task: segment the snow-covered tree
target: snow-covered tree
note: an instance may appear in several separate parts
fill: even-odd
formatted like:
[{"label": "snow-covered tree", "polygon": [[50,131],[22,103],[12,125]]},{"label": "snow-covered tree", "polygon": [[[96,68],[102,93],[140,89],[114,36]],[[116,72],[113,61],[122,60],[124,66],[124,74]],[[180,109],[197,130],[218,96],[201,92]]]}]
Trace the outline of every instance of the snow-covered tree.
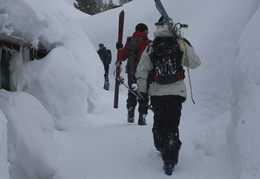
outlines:
[{"label": "snow-covered tree", "polygon": [[104,11],[105,11],[104,4],[103,0],[96,0],[96,4],[98,11],[97,13]]},{"label": "snow-covered tree", "polygon": [[93,15],[99,12],[97,5],[97,1],[95,0],[76,0],[75,4],[74,2],[74,7],[80,10],[81,11],[91,15]]},{"label": "snow-covered tree", "polygon": [[131,1],[133,0],[119,0],[119,4],[122,5]]}]

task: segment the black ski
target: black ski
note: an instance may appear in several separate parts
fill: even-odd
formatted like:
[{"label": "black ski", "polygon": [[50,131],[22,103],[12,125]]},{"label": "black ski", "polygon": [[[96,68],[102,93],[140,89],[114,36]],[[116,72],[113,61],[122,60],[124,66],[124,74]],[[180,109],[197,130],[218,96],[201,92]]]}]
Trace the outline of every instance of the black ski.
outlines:
[{"label": "black ski", "polygon": [[180,30],[182,28],[188,28],[188,25],[186,24],[181,24],[179,23],[175,24],[172,22],[171,24],[171,20],[172,20],[168,15],[164,7],[161,2],[161,0],[155,0],[155,4],[157,9],[160,13],[164,19],[166,24],[173,35],[176,37],[180,36],[179,32],[178,34],[179,29],[175,26],[179,25]]},{"label": "black ski", "polygon": [[160,13],[164,19],[166,24],[171,31],[173,35],[177,37],[178,36],[176,32],[175,30],[174,32],[173,25],[174,24],[170,23],[170,19],[171,20],[162,4],[160,0],[155,0],[155,4],[157,9]]},{"label": "black ski", "polygon": [[[115,66],[116,64],[116,68],[115,85],[114,102],[114,108],[118,108],[119,92],[119,88],[120,82],[119,77],[120,79],[121,66],[121,62],[122,61],[118,60],[118,52],[117,55],[117,60]],[[123,35],[124,19],[124,11],[122,10],[119,15],[119,19],[118,36],[118,43],[122,44]]]}]

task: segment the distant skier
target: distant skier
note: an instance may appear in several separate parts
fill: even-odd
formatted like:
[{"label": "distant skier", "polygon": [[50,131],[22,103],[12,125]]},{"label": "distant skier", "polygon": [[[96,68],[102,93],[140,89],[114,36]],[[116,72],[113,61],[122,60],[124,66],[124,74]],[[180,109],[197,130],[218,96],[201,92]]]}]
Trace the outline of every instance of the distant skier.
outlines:
[{"label": "distant skier", "polygon": [[[148,28],[145,24],[141,23],[140,23],[135,26],[135,31],[132,36],[127,38],[127,41],[124,47],[124,49],[122,44],[117,43],[115,48],[119,49],[118,53],[119,53],[118,57],[120,61],[124,61],[127,59],[126,71],[128,78],[128,85],[132,90],[132,84],[135,83],[136,85],[136,79],[135,74],[137,65],[139,62],[143,51],[149,43],[153,42],[152,41],[148,39],[147,35],[149,32],[148,33]],[[129,123],[133,123],[135,119],[134,120],[135,114],[135,108],[137,104],[137,100],[139,102],[139,106],[138,110],[139,112],[138,125],[146,125],[146,117],[148,109],[147,104],[148,106],[148,98],[147,93],[143,93],[142,96],[143,96],[145,100],[138,100],[136,96],[129,91],[128,93],[127,106],[126,106],[128,110],[127,120]]]},{"label": "distant skier", "polygon": [[153,134],[154,144],[157,150],[161,152],[164,165],[164,170],[167,175],[171,175],[174,167],[178,162],[179,151],[182,143],[179,138],[179,126],[181,114],[182,104],[187,98],[187,94],[184,79],[185,78],[183,66],[187,66],[191,69],[198,67],[201,63],[193,48],[187,40],[180,37],[173,37],[173,35],[166,25],[164,19],[160,18],[157,24],[157,29],[154,33],[154,40],[152,44],[147,46],[143,53],[140,61],[137,67],[136,76],[139,87],[139,92],[148,93],[150,97],[154,113],[154,122],[152,130]]},{"label": "distant skier", "polygon": [[99,46],[99,50],[96,52],[98,53],[103,64],[105,73],[104,76],[105,80],[104,84],[104,88],[105,90],[109,90],[109,80],[108,76],[109,70],[109,64],[111,64],[112,55],[111,54],[111,50],[107,49],[102,42],[101,44],[100,42]]}]

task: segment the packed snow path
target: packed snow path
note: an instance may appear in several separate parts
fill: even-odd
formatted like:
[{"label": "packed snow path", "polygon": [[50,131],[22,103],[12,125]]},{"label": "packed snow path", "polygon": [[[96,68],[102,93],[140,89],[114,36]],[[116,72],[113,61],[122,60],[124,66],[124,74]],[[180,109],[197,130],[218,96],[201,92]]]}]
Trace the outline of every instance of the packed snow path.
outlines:
[{"label": "packed snow path", "polygon": [[[63,131],[55,133],[56,139],[60,146],[60,150],[57,158],[58,166],[58,170],[55,176],[56,178],[69,179],[73,178],[82,179],[88,178],[103,179],[146,179],[170,178],[164,174],[163,168],[163,164],[160,153],[155,150],[152,137],[152,119],[153,115],[150,110],[147,118],[148,126],[138,126],[136,122],[133,124],[126,123],[126,111],[125,106],[126,92],[120,95],[119,109],[113,109],[111,101],[108,100],[113,98],[113,90],[104,93],[105,96],[110,95],[104,103],[104,113],[93,117],[88,124],[83,124],[70,131]],[[176,167],[172,177],[180,179],[204,179],[208,178],[213,179],[217,179],[221,178],[232,179],[232,170],[226,157],[227,149],[222,147],[227,145],[220,143],[226,140],[223,133],[223,141],[218,141],[219,139],[215,141],[208,141],[219,135],[212,129],[207,129],[207,124],[199,124],[199,119],[193,118],[196,116],[188,114],[189,102],[184,107],[182,120],[180,128],[181,138],[183,145],[180,154],[179,163]],[[209,136],[211,132],[213,136]]]}]

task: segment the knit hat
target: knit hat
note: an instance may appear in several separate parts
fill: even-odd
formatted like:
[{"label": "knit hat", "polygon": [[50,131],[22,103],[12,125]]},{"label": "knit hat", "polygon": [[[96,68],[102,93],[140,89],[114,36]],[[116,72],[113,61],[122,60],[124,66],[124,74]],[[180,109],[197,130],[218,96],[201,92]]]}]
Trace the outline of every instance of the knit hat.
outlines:
[{"label": "knit hat", "polygon": [[145,25],[146,24],[140,23],[136,25],[135,30],[141,32],[143,32],[149,28]]},{"label": "knit hat", "polygon": [[162,25],[166,22],[165,21],[163,17],[162,15],[156,24],[155,22],[155,24],[156,26],[161,25]]}]

